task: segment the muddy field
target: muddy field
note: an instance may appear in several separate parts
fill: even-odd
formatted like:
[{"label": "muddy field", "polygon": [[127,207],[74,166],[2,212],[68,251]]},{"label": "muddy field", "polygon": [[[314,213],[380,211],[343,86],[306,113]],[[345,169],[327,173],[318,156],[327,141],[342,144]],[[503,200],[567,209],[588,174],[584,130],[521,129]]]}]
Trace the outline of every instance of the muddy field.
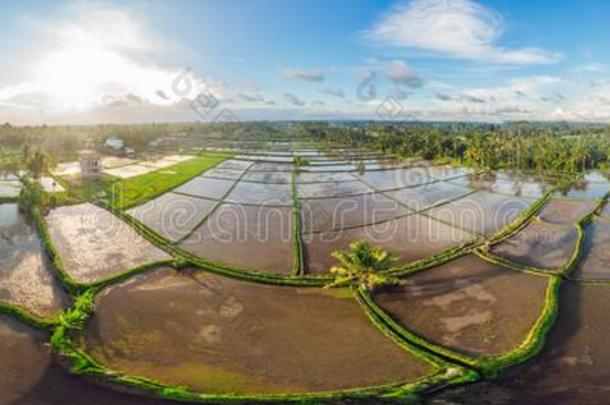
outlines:
[{"label": "muddy field", "polygon": [[387,196],[397,201],[406,206],[410,209],[415,211],[419,211],[443,204],[448,202],[465,196],[472,192],[472,190],[445,182],[438,182],[410,188],[406,188],[394,191],[383,193]]},{"label": "muddy field", "polygon": [[597,404],[606,403],[610,386],[610,346],[607,339],[610,333],[610,322],[606,310],[610,305],[610,291],[607,286],[581,285],[565,282],[561,289],[559,314],[554,327],[547,338],[541,353],[527,363],[509,370],[494,382],[471,385],[438,394],[428,400],[436,404],[481,402],[482,398],[488,404],[513,403],[536,403],[540,404],[561,403]]},{"label": "muddy field", "polygon": [[396,202],[378,193],[346,197],[319,199],[301,200],[301,207],[302,228],[306,233],[327,231],[360,226],[396,218],[408,214],[410,211]]},{"label": "muddy field", "polygon": [[174,242],[188,235],[212,210],[219,202],[172,193],[167,193],[147,203],[127,211],[127,213],[149,227],[162,236]]},{"label": "muddy field", "polygon": [[249,206],[230,204],[222,204],[208,219],[204,224],[197,229],[178,246],[198,256],[210,259],[214,261],[240,266],[247,269],[279,273],[289,273],[293,263],[292,223],[291,208],[281,207],[271,207]]},{"label": "muddy field", "polygon": [[0,211],[0,273],[0,302],[19,306],[42,318],[55,318],[68,302],[65,294],[54,275],[54,270],[46,254],[33,224],[25,219],[18,211],[16,204],[0,204]]},{"label": "muddy field", "polygon": [[490,191],[502,194],[534,198],[541,198],[555,183],[548,179],[534,175],[525,175],[520,173],[504,172],[487,172],[485,173],[475,173],[456,179],[451,180],[452,183],[462,185],[478,191]]},{"label": "muddy field", "polygon": [[550,223],[563,224],[576,224],[585,216],[592,212],[598,204],[595,200],[579,200],[557,199],[552,199],[539,214],[539,218]]},{"label": "muddy field", "polygon": [[315,274],[328,273],[331,266],[338,263],[330,254],[335,251],[347,249],[352,241],[364,240],[375,246],[379,246],[397,255],[399,264],[404,264],[421,259],[473,240],[474,235],[461,230],[417,214],[413,214],[402,218],[374,225],[355,228],[337,232],[325,232],[314,234],[307,234],[303,236],[306,259],[306,271]]},{"label": "muddy field", "polygon": [[202,177],[196,177],[173,191],[177,193],[187,194],[193,196],[213,199],[220,200],[224,198],[236,181]]},{"label": "muddy field", "polygon": [[163,260],[169,260],[171,256],[152,245],[130,227],[107,211],[89,203],[72,206],[65,206],[53,210],[45,217],[48,226],[51,239],[58,251],[65,269],[76,281],[84,283],[98,281],[135,267]]},{"label": "muddy field", "polygon": [[113,368],[207,393],[277,393],[333,390],[411,380],[425,375],[429,369],[427,364],[401,349],[373,327],[356,302],[345,292],[265,286],[220,277],[201,271],[176,272],[169,269],[160,269],[103,291],[97,301],[97,314],[89,321],[82,341],[87,349],[96,358]]},{"label": "muddy field", "polygon": [[492,234],[498,231],[513,221],[518,215],[529,207],[536,200],[517,197],[508,196],[482,191],[467,196],[463,198],[427,211],[427,215],[461,228],[474,232],[486,235]]},{"label": "muddy field", "polygon": [[542,310],[548,281],[546,277],[522,273],[500,267],[473,256],[466,256],[441,266],[423,271],[407,278],[407,285],[377,294],[374,299],[377,304],[405,328],[433,342],[465,354],[476,356],[501,354],[517,347],[526,337]]},{"label": "muddy field", "polygon": [[523,229],[501,243],[490,248],[492,253],[505,259],[519,264],[540,269],[558,270],[565,266],[575,251],[579,233],[574,225],[559,225],[551,224],[540,221],[534,221]]},{"label": "muddy field", "polygon": [[599,219],[592,222],[585,230],[585,236],[582,253],[579,264],[575,270],[573,275],[575,278],[589,280],[610,280],[610,221],[603,219]]},{"label": "muddy field", "polygon": [[70,404],[85,403],[89,405],[104,405],[112,403],[118,405],[162,405],[168,402],[140,397],[133,395],[122,394],[70,374],[58,364],[54,362],[46,344],[48,338],[45,334],[25,326],[6,316],[0,315],[0,376],[0,403],[5,404],[47,405],[56,404]]}]

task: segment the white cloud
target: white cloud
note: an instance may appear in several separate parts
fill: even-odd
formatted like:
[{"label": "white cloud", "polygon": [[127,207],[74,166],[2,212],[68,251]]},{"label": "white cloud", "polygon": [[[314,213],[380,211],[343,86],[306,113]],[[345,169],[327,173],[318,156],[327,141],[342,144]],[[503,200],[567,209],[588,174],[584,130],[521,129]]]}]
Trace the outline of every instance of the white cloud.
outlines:
[{"label": "white cloud", "polygon": [[289,104],[300,107],[305,106],[306,103],[295,95],[287,92],[283,94],[284,98]]},{"label": "white cloud", "polygon": [[499,46],[497,42],[503,32],[503,18],[493,11],[471,0],[414,0],[398,5],[388,12],[370,29],[364,32],[365,38],[378,44],[417,49],[459,58],[488,61],[501,64],[532,64],[553,63],[560,59],[562,55],[531,47],[510,49]]},{"label": "white cloud", "polygon": [[325,80],[326,76],[324,71],[320,69],[313,69],[309,70],[299,69],[282,69],[281,74],[284,78],[289,79],[304,81],[317,82],[321,82]]},{"label": "white cloud", "polygon": [[390,62],[386,65],[385,72],[389,79],[396,85],[404,85],[408,87],[417,88],[422,86],[422,80],[413,69],[408,66],[404,61],[399,60],[395,60]]},{"label": "white cloud", "polygon": [[575,69],[577,72],[592,73],[599,73],[606,72],[608,68],[604,65],[600,63],[591,63],[584,65],[580,66]]},{"label": "white cloud", "polygon": [[345,97],[345,93],[342,89],[336,88],[327,88],[322,90],[322,93],[335,97],[339,98],[343,98]]},{"label": "white cloud", "polygon": [[[175,66],[161,66],[153,61],[167,53],[170,46],[149,31],[142,17],[130,10],[109,6],[79,5],[66,10],[66,19],[40,24],[40,40],[27,56],[27,68],[20,72],[21,77],[10,84],[0,85],[0,102],[13,104],[51,114],[81,113],[93,109],[120,106],[126,108],[148,106],[172,107],[178,104],[183,97],[193,98],[202,91],[208,91],[220,99],[224,91],[224,84],[203,78]],[[174,91],[173,82],[178,85],[182,91],[178,94]]]}]

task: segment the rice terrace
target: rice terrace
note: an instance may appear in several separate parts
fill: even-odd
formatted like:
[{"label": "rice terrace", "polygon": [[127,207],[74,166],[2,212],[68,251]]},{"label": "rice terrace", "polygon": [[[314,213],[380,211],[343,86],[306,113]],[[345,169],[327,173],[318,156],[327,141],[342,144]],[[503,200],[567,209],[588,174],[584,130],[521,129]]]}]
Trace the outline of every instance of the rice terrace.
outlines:
[{"label": "rice terrace", "polygon": [[0,72],[0,405],[233,403],[380,404],[606,404],[610,383],[610,184],[610,64],[607,34],[608,2],[534,2],[530,4],[486,0],[274,1],[120,2],[27,0],[24,4],[2,4]]}]

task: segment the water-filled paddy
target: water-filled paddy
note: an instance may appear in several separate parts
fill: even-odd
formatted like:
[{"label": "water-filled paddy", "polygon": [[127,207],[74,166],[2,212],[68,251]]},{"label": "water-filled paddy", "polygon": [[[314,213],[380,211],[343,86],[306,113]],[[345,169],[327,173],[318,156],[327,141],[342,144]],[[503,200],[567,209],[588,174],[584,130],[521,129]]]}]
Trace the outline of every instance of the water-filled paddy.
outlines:
[{"label": "water-filled paddy", "polygon": [[0,197],[13,198],[18,197],[21,190],[21,183],[17,181],[0,181]]},{"label": "water-filled paddy", "polygon": [[364,240],[375,246],[379,246],[393,253],[398,256],[398,263],[404,264],[425,258],[453,247],[461,245],[472,240],[474,235],[418,214],[414,214],[374,225],[359,227],[337,232],[325,232],[313,234],[304,234],[303,239],[305,245],[306,263],[306,271],[313,274],[319,274],[328,273],[330,267],[338,263],[331,255],[332,251],[348,249],[350,242]]},{"label": "water-filled paddy", "polygon": [[168,193],[126,212],[162,236],[174,242],[188,235],[212,210],[219,202],[180,194]]},{"label": "water-filled paddy", "polygon": [[348,293],[338,290],[303,289],[267,286],[216,276],[197,270],[179,272],[169,269],[160,269],[103,291],[98,298],[96,315],[89,321],[82,340],[87,351],[111,368],[208,393],[277,393],[333,390],[413,380],[428,373],[429,365],[398,347],[372,325],[356,302]]},{"label": "water-filled paddy", "polygon": [[301,208],[302,225],[304,232],[317,232],[334,230],[359,226],[395,218],[407,214],[409,210],[392,200],[379,193],[374,194],[363,194],[354,196],[333,198],[302,200],[300,204]]},{"label": "water-filled paddy", "polygon": [[349,172],[337,172],[319,173],[297,172],[297,183],[300,184],[312,183],[325,182],[331,182],[354,181],[354,176]]},{"label": "water-filled paddy", "polygon": [[389,197],[398,201],[412,210],[418,211],[440,205],[465,196],[473,192],[472,190],[446,182],[435,182],[433,183],[386,192],[384,194]]},{"label": "water-filled paddy", "polygon": [[374,191],[369,187],[360,181],[354,180],[355,181],[329,182],[325,182],[305,184],[299,184],[297,188],[299,198],[319,198],[336,197],[354,195],[368,193]]},{"label": "water-filled paddy", "polygon": [[54,274],[54,269],[46,255],[33,223],[19,213],[16,204],[0,204],[0,266],[0,303],[15,305],[27,310],[33,314],[42,318],[55,318],[67,303],[67,298]]},{"label": "water-filled paddy", "polygon": [[284,172],[249,172],[244,175],[243,180],[248,181],[266,183],[288,184],[292,182],[292,174],[289,172],[282,171]]},{"label": "water-filled paddy", "polygon": [[574,277],[579,279],[592,280],[610,280],[610,221],[603,219],[599,219],[592,222],[585,230],[585,235],[580,262],[574,272]]},{"label": "water-filled paddy", "polygon": [[54,209],[45,218],[47,223],[52,242],[55,245],[65,269],[74,280],[84,283],[98,281],[135,267],[163,260],[168,260],[172,257],[156,247],[139,235],[129,226],[109,212],[94,205],[88,203],[72,206],[66,206]]},{"label": "water-filled paddy", "polygon": [[451,180],[452,183],[462,185],[478,191],[491,191],[502,194],[534,198],[540,198],[554,186],[554,182],[540,176],[523,174],[510,172],[487,172],[483,173],[474,173],[455,179]]},{"label": "water-filled paddy", "polygon": [[430,209],[426,214],[440,220],[471,231],[486,235],[495,233],[513,221],[518,215],[529,207],[536,200],[517,197],[512,197],[484,191],[480,191],[439,207]]},{"label": "water-filled paddy", "polygon": [[432,399],[435,403],[443,404],[455,402],[462,403],[480,402],[483,397],[487,403],[536,403],[540,404],[557,403],[599,404],[607,402],[610,385],[610,346],[607,338],[610,333],[610,321],[607,315],[607,309],[610,305],[610,290],[607,286],[579,285],[567,282],[561,288],[559,313],[555,324],[546,339],[543,349],[536,357],[524,364],[508,370],[495,381],[466,386],[440,393]]},{"label": "water-filled paddy", "polygon": [[247,269],[278,273],[289,273],[293,263],[292,222],[291,207],[278,207],[248,206],[233,204],[222,204],[205,222],[180,244],[180,247],[195,255],[218,262],[242,267]]},{"label": "water-filled paddy", "polygon": [[225,200],[232,202],[243,204],[267,205],[276,206],[292,206],[292,185],[288,184],[259,183],[251,182],[247,182],[239,181],[227,196]]},{"label": "water-filled paddy", "polygon": [[492,253],[505,259],[522,265],[539,269],[558,270],[567,264],[575,251],[579,233],[574,225],[559,225],[551,224],[540,221],[535,221],[499,244],[491,248]]},{"label": "water-filled paddy", "polygon": [[539,214],[538,217],[543,220],[551,223],[562,224],[574,224],[580,221],[584,217],[593,211],[596,207],[598,203],[594,200],[578,200],[556,199],[551,199],[549,202]]},{"label": "water-filled paddy", "polygon": [[217,168],[213,168],[206,171],[201,177],[206,177],[222,179],[231,180],[236,180],[243,176],[244,170],[238,169],[229,169]]},{"label": "water-filled paddy", "polygon": [[109,404],[124,405],[162,405],[168,402],[133,395],[123,394],[71,374],[54,361],[47,346],[48,336],[32,328],[25,326],[9,317],[4,315],[0,315],[0,380],[1,404],[26,404],[31,405],[68,404],[85,403],[89,405],[105,405]]},{"label": "water-filled paddy", "polygon": [[231,180],[201,177],[196,177],[173,191],[199,197],[215,199],[223,199],[227,193],[235,183],[235,181]]},{"label": "water-filled paddy", "polygon": [[439,267],[425,270],[407,278],[407,285],[378,293],[374,298],[377,304],[405,328],[435,343],[472,356],[501,354],[517,347],[525,338],[543,309],[548,279],[543,276],[532,275],[503,268],[485,261],[475,256],[465,256]]}]

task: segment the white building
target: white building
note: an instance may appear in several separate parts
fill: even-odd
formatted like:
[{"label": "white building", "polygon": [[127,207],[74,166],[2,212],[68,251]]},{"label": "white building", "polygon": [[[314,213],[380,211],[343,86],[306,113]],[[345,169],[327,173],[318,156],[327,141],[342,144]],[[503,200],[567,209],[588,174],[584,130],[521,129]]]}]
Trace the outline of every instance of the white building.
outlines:
[{"label": "white building", "polygon": [[89,150],[84,150],[79,153],[79,161],[81,169],[82,177],[87,180],[92,180],[99,179],[102,174],[101,160],[99,155],[95,151]]},{"label": "white building", "polygon": [[105,142],[105,146],[110,149],[119,150],[123,149],[124,145],[124,141],[120,138],[113,136],[114,137],[107,138]]}]

